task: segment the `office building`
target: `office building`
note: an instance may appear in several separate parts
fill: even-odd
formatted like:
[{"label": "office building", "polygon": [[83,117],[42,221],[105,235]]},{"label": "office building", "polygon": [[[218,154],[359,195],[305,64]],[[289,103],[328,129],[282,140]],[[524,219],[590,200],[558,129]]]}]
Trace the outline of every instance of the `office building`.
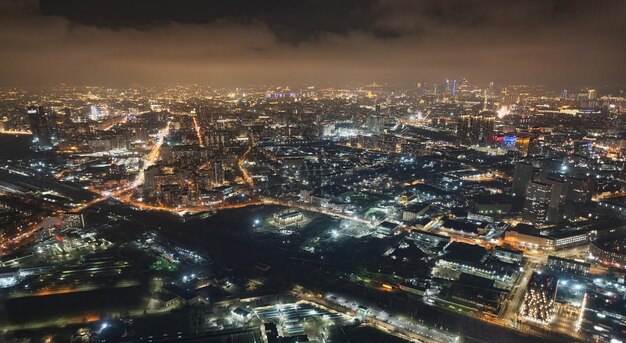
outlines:
[{"label": "office building", "polygon": [[379,134],[377,133],[382,133],[384,128],[384,119],[381,115],[376,114],[369,117],[367,123],[367,129],[373,133]]},{"label": "office building", "polygon": [[565,198],[567,194],[568,184],[564,181],[551,179],[547,179],[543,182],[535,181],[530,182],[526,191],[526,197],[522,214],[523,221],[534,223],[544,223],[542,222],[558,223],[563,220],[565,204]]},{"label": "office building", "polygon": [[214,161],[213,164],[213,175],[214,181],[216,185],[223,185],[225,180],[224,169],[224,167],[222,161]]},{"label": "office building", "polygon": [[547,221],[549,205],[552,193],[552,186],[546,183],[536,182],[529,182],[526,192],[526,197],[522,214],[522,219],[527,222],[535,223],[539,223]]},{"label": "office building", "polygon": [[529,183],[532,181],[534,173],[534,168],[532,164],[523,162],[515,163],[511,193],[512,195],[518,197],[522,197],[524,196]]},{"label": "office building", "polygon": [[576,246],[587,244],[592,236],[590,230],[568,230],[564,231],[546,230],[539,230],[531,225],[523,224],[519,224],[505,232],[505,241],[512,244],[525,248],[547,250],[559,250]]},{"label": "office building", "polygon": [[410,222],[414,221],[418,218],[424,216],[430,208],[430,204],[416,204],[408,206],[403,210],[402,216],[402,220],[405,222]]},{"label": "office building", "polygon": [[550,197],[550,201],[548,205],[548,210],[547,221],[551,223],[559,223],[564,219],[564,215],[565,201],[568,190],[568,186],[567,182],[560,180],[549,180],[545,181],[552,186],[552,189]]},{"label": "office building", "polygon": [[27,112],[29,119],[34,143],[41,147],[50,148],[56,146],[58,142],[58,135],[56,123],[56,115],[54,111],[45,108],[41,106],[28,106]]},{"label": "office building", "polygon": [[595,185],[595,181],[593,178],[579,177],[571,177],[571,176],[567,178],[568,187],[566,200],[576,203],[587,203],[591,201]]},{"label": "office building", "polygon": [[547,267],[555,271],[572,273],[577,274],[587,275],[590,269],[591,264],[584,262],[559,257],[550,255],[547,260]]},{"label": "office building", "polygon": [[531,138],[529,137],[517,137],[515,143],[515,148],[521,157],[527,157],[529,154],[530,150]]}]

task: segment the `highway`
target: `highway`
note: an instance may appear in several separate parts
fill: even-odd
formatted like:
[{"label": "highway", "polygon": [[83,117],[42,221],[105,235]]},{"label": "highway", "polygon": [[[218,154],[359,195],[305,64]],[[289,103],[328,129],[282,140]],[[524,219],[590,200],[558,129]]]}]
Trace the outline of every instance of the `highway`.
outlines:
[{"label": "highway", "polygon": [[33,218],[37,218],[29,222],[27,226],[22,229],[12,237],[7,237],[2,241],[0,241],[0,255],[6,254],[19,248],[23,243],[27,242],[32,238],[34,234],[42,228],[43,221],[50,216],[54,216],[64,211],[64,209],[53,204],[44,202],[36,198],[31,197],[27,195],[11,193],[11,195],[0,191],[0,195],[4,195],[14,197],[17,201],[33,205],[38,207],[42,210],[35,214]]},{"label": "highway", "polygon": [[204,144],[202,140],[202,137],[200,128],[198,124],[196,116],[192,116],[193,124],[194,122],[194,127],[197,137],[199,146],[204,148]]},{"label": "highway", "polygon": [[143,158],[141,166],[139,171],[133,183],[133,188],[136,188],[144,183],[145,174],[145,170],[149,167],[155,164],[159,156],[160,150],[163,144],[166,137],[168,136],[171,123],[171,121],[168,121],[164,129],[160,130],[157,135],[157,139],[155,145],[151,149],[149,153]]},{"label": "highway", "polygon": [[32,238],[35,233],[41,229],[44,221],[47,217],[45,216],[34,222],[24,229],[18,234],[10,238],[5,241],[0,243],[0,255],[6,254],[17,249],[20,245],[29,239]]},{"label": "highway", "polygon": [[248,156],[254,147],[250,146],[244,153],[238,161],[237,165],[241,173],[244,181],[251,189],[254,189],[254,181],[247,170],[245,169],[243,165]]}]

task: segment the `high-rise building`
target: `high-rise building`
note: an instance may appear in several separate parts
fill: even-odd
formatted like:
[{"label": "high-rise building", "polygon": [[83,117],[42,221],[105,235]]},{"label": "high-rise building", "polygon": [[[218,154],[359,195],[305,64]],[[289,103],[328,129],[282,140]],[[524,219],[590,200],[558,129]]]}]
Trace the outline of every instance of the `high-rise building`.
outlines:
[{"label": "high-rise building", "polygon": [[156,177],[160,172],[160,167],[157,165],[153,165],[148,167],[144,171],[144,181],[142,189],[145,197],[152,195],[156,190]]},{"label": "high-rise building", "polygon": [[89,118],[94,121],[96,121],[100,119],[101,118],[101,114],[99,109],[95,105],[91,105],[93,106],[90,106],[90,111]]},{"label": "high-rise building", "polygon": [[528,184],[532,181],[534,173],[534,167],[531,163],[520,162],[515,164],[511,192],[512,196],[521,197],[525,196],[525,194]]},{"label": "high-rise building", "polygon": [[517,151],[521,157],[526,157],[529,155],[531,138],[529,137],[522,137],[518,136],[515,143],[515,147]]},{"label": "high-rise building", "polygon": [[588,100],[595,100],[597,96],[597,91],[594,89],[588,89]]},{"label": "high-rise building", "polygon": [[529,183],[526,192],[526,197],[522,214],[523,221],[537,223],[551,222],[549,223],[558,223],[563,220],[565,199],[568,191],[568,183],[562,180],[548,178],[541,181],[533,181]]},{"label": "high-rise building", "polygon": [[553,187],[552,188],[548,208],[547,221],[551,223],[557,223],[561,222],[564,218],[564,208],[566,196],[568,192],[568,183],[564,180],[555,180],[549,179],[545,182],[549,184]]},{"label": "high-rise building", "polygon": [[520,312],[522,316],[532,320],[538,321],[543,323],[547,323],[551,321],[555,312],[555,301],[558,283],[558,279],[554,276],[541,274],[537,272],[534,272],[531,277],[527,286]]},{"label": "high-rise building", "polygon": [[541,223],[547,221],[548,210],[552,193],[552,185],[540,182],[533,182],[535,181],[529,183],[526,191],[526,197],[522,214],[522,219],[527,222],[536,223]]},{"label": "high-rise building", "polygon": [[460,144],[471,145],[472,139],[471,133],[472,115],[470,114],[463,114],[458,117],[457,130],[457,135],[459,139]]},{"label": "high-rise building", "polygon": [[574,142],[574,150],[575,154],[590,158],[593,157],[594,153],[594,143],[592,140],[582,139],[584,140]]},{"label": "high-rise building", "polygon": [[470,91],[470,85],[469,81],[465,78],[462,78],[457,88],[457,92],[459,97],[461,97],[467,95]]},{"label": "high-rise building", "polygon": [[368,130],[372,132],[373,133],[382,133],[384,128],[384,121],[383,117],[377,114],[376,114],[369,117],[368,120],[367,124]]},{"label": "high-rise building", "polygon": [[484,92],[484,97],[482,111],[484,112],[488,110],[488,93],[486,89]]},{"label": "high-rise building", "polygon": [[571,201],[575,203],[587,203],[591,201],[595,184],[595,178],[579,177],[569,176],[567,179],[568,186],[567,195],[567,201]]},{"label": "high-rise building", "polygon": [[460,115],[458,119],[457,134],[459,138],[460,144],[469,146],[470,145],[486,145],[491,143],[493,139],[495,123],[495,116],[489,113],[484,113],[476,115],[470,114]]},{"label": "high-rise building", "polygon": [[225,147],[225,146],[229,144],[228,134],[226,130],[209,130],[204,138],[205,144],[210,147],[220,148],[221,149]]},{"label": "high-rise building", "polygon": [[27,109],[27,113],[29,118],[31,129],[33,136],[33,142],[42,147],[51,148],[55,146],[58,142],[58,135],[56,123],[56,113],[53,111],[40,106],[29,106]]},{"label": "high-rise building", "polygon": [[450,82],[447,78],[444,82],[444,96],[448,96],[451,95],[452,91],[451,90]]},{"label": "high-rise building", "polygon": [[213,164],[213,175],[215,183],[215,184],[219,185],[223,185],[225,180],[224,169],[222,161],[214,161]]}]

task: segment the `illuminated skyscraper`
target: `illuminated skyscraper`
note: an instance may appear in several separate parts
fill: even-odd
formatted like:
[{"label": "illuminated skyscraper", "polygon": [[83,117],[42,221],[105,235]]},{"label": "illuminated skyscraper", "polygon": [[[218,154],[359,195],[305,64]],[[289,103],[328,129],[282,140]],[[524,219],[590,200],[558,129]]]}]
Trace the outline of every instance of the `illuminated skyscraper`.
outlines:
[{"label": "illuminated skyscraper", "polygon": [[91,120],[95,121],[99,120],[101,116],[100,111],[96,106],[92,105],[90,108],[90,114],[89,116]]},{"label": "illuminated skyscraper", "polygon": [[368,118],[367,123],[367,129],[373,133],[382,133],[384,129],[384,122],[385,124],[384,118],[380,113],[380,106],[378,103],[375,107],[375,114],[374,114]]},{"label": "illuminated skyscraper", "polygon": [[485,91],[484,96],[483,105],[482,112],[487,111],[488,99],[487,91]]},{"label": "illuminated skyscraper", "polygon": [[226,138],[227,134],[225,130],[212,130],[208,132],[207,133],[204,140],[205,140],[205,144],[210,147],[214,147],[222,149],[225,146],[226,142]]},{"label": "illuminated skyscraper", "polygon": [[521,157],[527,157],[529,153],[530,148],[531,138],[529,137],[520,137],[518,136],[515,143],[515,147]]},{"label": "illuminated skyscraper", "polygon": [[373,133],[382,133],[384,126],[384,121],[383,117],[377,114],[376,114],[369,117],[368,120],[367,124],[368,130],[372,132]]},{"label": "illuminated skyscraper", "polygon": [[494,135],[495,117],[488,113],[485,113],[476,115],[468,114],[459,116],[457,130],[457,134],[459,138],[460,144],[469,146],[472,145],[487,145],[491,143]]},{"label": "illuminated skyscraper", "polygon": [[469,81],[465,78],[462,78],[458,85],[456,93],[458,93],[458,96],[461,97],[467,95],[470,91],[470,85]]},{"label": "illuminated skyscraper", "polygon": [[29,118],[31,129],[33,136],[33,142],[37,144],[38,146],[46,148],[51,148],[58,143],[58,136],[56,122],[56,114],[53,110],[48,110],[41,106],[29,106],[27,109],[27,113]]},{"label": "illuminated skyscraper", "polygon": [[594,89],[590,89],[586,92],[588,92],[588,100],[595,100],[597,96],[597,91]]},{"label": "illuminated skyscraper", "polygon": [[563,214],[565,199],[567,194],[568,184],[564,180],[546,179],[542,179],[542,183],[534,181],[529,183],[526,192],[526,197],[522,214],[523,220],[527,222],[538,223],[548,222],[553,223],[560,223],[563,219]]},{"label": "illuminated skyscraper", "polygon": [[225,180],[224,169],[222,161],[216,161],[214,162],[213,163],[213,171],[215,184],[219,185],[223,185]]},{"label": "illuminated skyscraper", "polygon": [[527,222],[538,223],[545,222],[547,219],[549,205],[552,193],[552,185],[539,182],[529,182],[526,192],[526,197],[522,214],[522,219]]}]

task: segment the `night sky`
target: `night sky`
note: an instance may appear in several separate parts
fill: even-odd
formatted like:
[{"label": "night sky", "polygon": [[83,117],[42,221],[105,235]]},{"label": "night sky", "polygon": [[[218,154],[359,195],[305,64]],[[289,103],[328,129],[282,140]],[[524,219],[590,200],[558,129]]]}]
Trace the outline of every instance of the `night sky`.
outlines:
[{"label": "night sky", "polygon": [[0,86],[34,86],[64,83],[80,85],[122,85],[130,83],[198,83],[229,86],[243,86],[253,83],[286,85],[367,82],[411,83],[465,77],[477,82],[520,83],[539,83],[557,86],[574,85],[586,86],[626,82],[626,1],[590,1],[542,0],[536,1],[358,0],[236,0],[214,1],[182,0],[173,1],[153,0],[58,0],[20,1],[0,0]]}]

